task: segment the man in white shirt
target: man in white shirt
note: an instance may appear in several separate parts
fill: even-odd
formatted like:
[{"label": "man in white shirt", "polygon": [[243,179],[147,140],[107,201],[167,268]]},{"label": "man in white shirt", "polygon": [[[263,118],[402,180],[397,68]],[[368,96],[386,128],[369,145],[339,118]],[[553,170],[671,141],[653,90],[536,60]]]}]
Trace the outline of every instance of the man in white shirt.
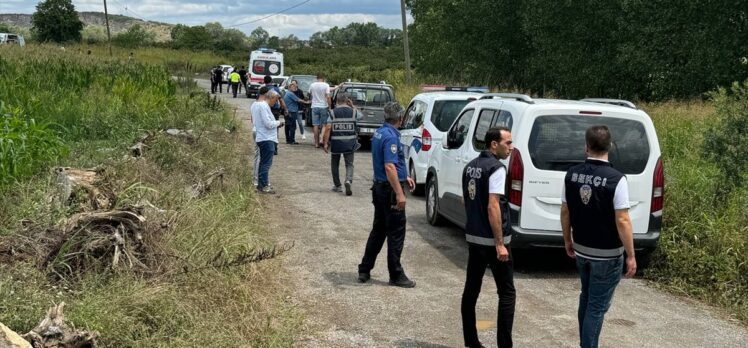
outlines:
[{"label": "man in white shirt", "polygon": [[309,92],[312,100],[311,109],[312,120],[315,148],[318,148],[322,145],[320,140],[324,139],[324,134],[320,138],[320,130],[328,123],[331,105],[330,88],[329,84],[325,82],[324,74],[317,74],[317,81],[310,85]]},{"label": "man in white shirt", "polygon": [[263,97],[251,105],[251,110],[252,120],[255,130],[255,141],[260,153],[259,169],[258,174],[258,184],[257,189],[259,193],[266,194],[274,194],[275,192],[269,185],[269,172],[278,141],[278,133],[277,129],[284,126],[284,121],[276,121],[269,106],[277,102],[280,97],[278,93],[265,87],[259,91]]}]

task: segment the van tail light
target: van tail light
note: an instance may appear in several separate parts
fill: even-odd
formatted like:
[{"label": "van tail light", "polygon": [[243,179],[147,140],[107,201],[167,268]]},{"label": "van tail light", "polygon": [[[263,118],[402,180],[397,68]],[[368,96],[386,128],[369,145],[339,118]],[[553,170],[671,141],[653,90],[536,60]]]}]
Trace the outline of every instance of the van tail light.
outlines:
[{"label": "van tail light", "polygon": [[509,195],[509,203],[520,207],[522,203],[522,188],[524,169],[522,158],[519,151],[516,148],[512,151],[509,163],[509,173],[507,183]]},{"label": "van tail light", "polygon": [[421,139],[422,141],[422,145],[421,150],[425,151],[429,151],[432,146],[432,139],[431,135],[426,128],[423,128]]},{"label": "van tail light", "polygon": [[662,161],[659,157],[654,172],[653,180],[651,210],[650,212],[653,214],[662,211],[664,205],[665,185],[664,171]]}]

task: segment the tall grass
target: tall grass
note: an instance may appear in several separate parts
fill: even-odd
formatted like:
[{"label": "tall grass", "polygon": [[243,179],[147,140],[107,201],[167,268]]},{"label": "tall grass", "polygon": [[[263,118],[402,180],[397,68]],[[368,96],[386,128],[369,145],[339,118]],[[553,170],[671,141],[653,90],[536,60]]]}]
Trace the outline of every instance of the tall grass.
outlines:
[{"label": "tall grass", "polygon": [[694,297],[727,309],[743,322],[748,323],[748,208],[748,191],[744,188],[725,197],[716,196],[719,186],[727,184],[716,166],[702,156],[704,152],[704,132],[714,120],[715,110],[711,103],[695,102],[670,102],[666,103],[643,105],[643,109],[653,118],[660,140],[666,176],[666,190],[663,229],[658,251],[645,275],[676,292]]},{"label": "tall grass", "polygon": [[[24,49],[0,46],[0,97],[1,113],[0,163],[7,179],[0,187],[0,245],[33,238],[69,215],[68,210],[56,208],[49,203],[55,189],[49,166],[91,167],[101,165],[107,167],[110,188],[117,193],[117,209],[147,200],[169,217],[167,225],[147,229],[150,250],[161,260],[150,272],[111,271],[85,274],[60,280],[50,280],[46,270],[38,267],[39,260],[19,259],[7,264],[9,256],[0,252],[0,322],[21,333],[34,328],[51,304],[66,301],[66,317],[76,328],[99,331],[101,347],[228,347],[241,346],[290,347],[303,319],[285,299],[288,289],[280,283],[278,265],[273,260],[260,264],[217,264],[215,260],[233,260],[273,242],[261,224],[262,212],[250,189],[248,134],[226,131],[236,128],[235,121],[213,98],[186,79],[173,80],[169,60],[186,66],[191,53],[152,49],[136,50],[132,61],[120,52],[113,59],[94,51],[91,55],[77,49],[27,45]],[[191,130],[200,139],[192,145],[168,136],[158,136],[139,160],[127,159],[128,149],[143,133],[171,127]],[[207,197],[193,200],[188,193],[190,187],[216,168],[224,168],[226,177]],[[147,63],[143,57],[155,52],[166,54]],[[42,228],[25,228],[29,222]]]}]

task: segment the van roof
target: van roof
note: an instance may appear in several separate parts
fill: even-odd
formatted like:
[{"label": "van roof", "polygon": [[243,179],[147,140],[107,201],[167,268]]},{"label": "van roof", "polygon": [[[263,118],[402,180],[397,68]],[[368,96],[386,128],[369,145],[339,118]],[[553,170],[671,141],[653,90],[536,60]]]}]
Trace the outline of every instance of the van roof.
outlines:
[{"label": "van roof", "polygon": [[425,92],[417,94],[413,99],[414,100],[416,99],[425,101],[448,100],[465,100],[471,98],[479,99],[483,94],[475,92],[451,91],[436,91],[432,92]]},{"label": "van roof", "polygon": [[553,99],[546,99],[542,98],[536,99],[532,99],[533,103],[529,104],[523,101],[505,98],[496,98],[494,99],[481,99],[470,104],[477,106],[485,106],[489,107],[501,102],[506,103],[512,103],[516,105],[522,105],[529,109],[541,110],[556,109],[586,109],[591,111],[610,112],[622,113],[626,114],[647,116],[645,112],[639,109],[633,109],[629,107],[610,104],[597,102],[575,100]]}]

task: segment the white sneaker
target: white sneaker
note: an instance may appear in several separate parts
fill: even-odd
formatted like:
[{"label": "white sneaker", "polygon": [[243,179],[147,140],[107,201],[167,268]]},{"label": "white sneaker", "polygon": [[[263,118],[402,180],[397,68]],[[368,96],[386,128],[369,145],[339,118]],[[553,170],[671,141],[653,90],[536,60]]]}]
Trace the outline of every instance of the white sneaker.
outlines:
[{"label": "white sneaker", "polygon": [[302,140],[306,140],[306,138],[305,134],[302,134]]}]

